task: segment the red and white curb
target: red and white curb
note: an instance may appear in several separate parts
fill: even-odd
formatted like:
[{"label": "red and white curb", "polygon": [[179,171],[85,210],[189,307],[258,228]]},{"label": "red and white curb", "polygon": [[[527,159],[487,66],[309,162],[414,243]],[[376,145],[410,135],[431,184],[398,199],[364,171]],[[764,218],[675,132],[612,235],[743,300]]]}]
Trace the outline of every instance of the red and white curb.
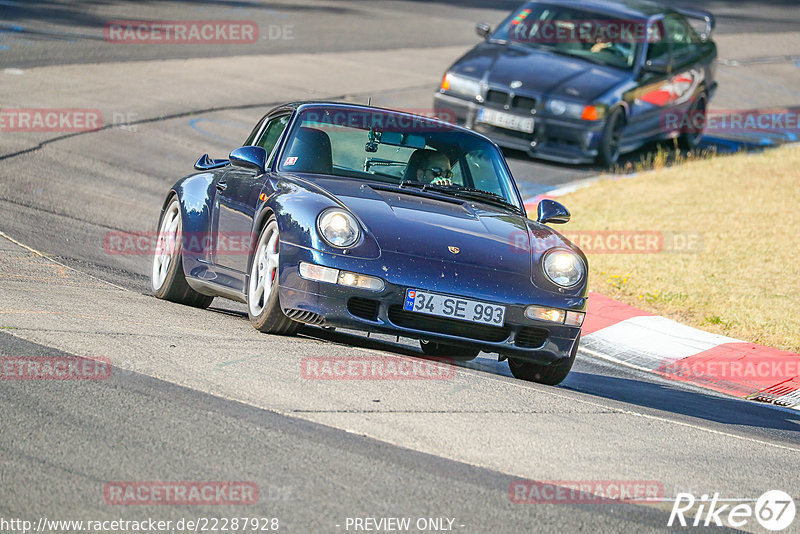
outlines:
[{"label": "red and white curb", "polygon": [[654,373],[668,379],[687,383],[737,397],[765,402],[800,410],[800,355],[702,331],[644,311],[596,293],[590,293],[586,318],[582,331],[581,349],[590,355],[636,369]]},{"label": "red and white curb", "polygon": [[[636,308],[599,294],[591,292],[589,296],[586,319],[582,329],[581,350],[595,357],[640,370],[654,373],[671,380],[683,382],[733,396],[777,405],[800,410],[800,354],[779,350],[700,330]],[[600,178],[590,178],[529,199],[524,203],[528,213],[534,216],[539,201],[544,198],[553,198],[596,183]]]}]

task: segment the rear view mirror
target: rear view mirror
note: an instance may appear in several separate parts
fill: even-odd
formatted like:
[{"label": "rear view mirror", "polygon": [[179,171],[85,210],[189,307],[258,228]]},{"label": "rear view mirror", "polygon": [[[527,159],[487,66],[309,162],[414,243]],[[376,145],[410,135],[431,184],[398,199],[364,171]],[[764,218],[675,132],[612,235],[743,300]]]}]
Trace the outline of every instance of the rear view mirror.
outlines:
[{"label": "rear view mirror", "polygon": [[567,208],[560,203],[549,199],[544,199],[538,204],[537,215],[537,222],[542,223],[565,224],[570,220],[571,215]]},{"label": "rear view mirror", "polygon": [[397,132],[382,132],[379,137],[381,145],[382,144],[412,148],[425,148],[426,144],[426,139],[422,136]]},{"label": "rear view mirror", "polygon": [[476,23],[475,30],[478,35],[479,36],[485,39],[491,34],[491,26],[485,23]]},{"label": "rear view mirror", "polygon": [[235,149],[231,152],[229,156],[230,161],[233,165],[263,173],[265,169],[267,154],[264,148],[256,146],[246,146]]}]

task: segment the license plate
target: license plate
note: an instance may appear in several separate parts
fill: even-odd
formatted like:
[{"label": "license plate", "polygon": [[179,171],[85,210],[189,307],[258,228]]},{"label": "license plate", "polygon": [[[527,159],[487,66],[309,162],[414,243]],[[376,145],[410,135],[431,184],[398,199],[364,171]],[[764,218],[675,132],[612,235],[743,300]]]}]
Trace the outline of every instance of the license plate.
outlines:
[{"label": "license plate", "polygon": [[481,108],[478,113],[478,121],[502,128],[531,133],[534,131],[534,121],[533,117],[524,117],[489,109]]},{"label": "license plate", "polygon": [[504,325],[505,306],[477,301],[458,297],[427,292],[411,289],[407,289],[404,310],[426,314],[497,326]]}]

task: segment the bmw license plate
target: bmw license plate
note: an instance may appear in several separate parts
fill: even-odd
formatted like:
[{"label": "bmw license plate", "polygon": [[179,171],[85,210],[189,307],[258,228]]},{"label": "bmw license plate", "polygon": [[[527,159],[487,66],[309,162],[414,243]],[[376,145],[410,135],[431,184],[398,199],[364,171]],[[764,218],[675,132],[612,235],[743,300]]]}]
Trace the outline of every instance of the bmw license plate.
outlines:
[{"label": "bmw license plate", "polygon": [[453,296],[426,292],[408,288],[404,305],[404,310],[496,326],[504,325],[505,306],[477,301]]},{"label": "bmw license plate", "polygon": [[485,108],[481,108],[478,112],[477,121],[507,129],[531,133],[534,131],[534,121],[533,117],[524,117]]}]

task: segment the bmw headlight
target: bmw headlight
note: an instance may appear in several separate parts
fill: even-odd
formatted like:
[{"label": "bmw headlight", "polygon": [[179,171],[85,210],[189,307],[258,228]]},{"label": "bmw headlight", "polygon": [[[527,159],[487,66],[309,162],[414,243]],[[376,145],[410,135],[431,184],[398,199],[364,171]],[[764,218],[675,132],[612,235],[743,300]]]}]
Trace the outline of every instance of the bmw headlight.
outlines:
[{"label": "bmw headlight", "polygon": [[468,98],[473,99],[481,93],[481,86],[479,81],[474,79],[452,73],[447,73],[442,80],[440,87],[442,91]]},{"label": "bmw headlight", "polygon": [[352,246],[358,242],[360,235],[360,228],[354,217],[344,210],[337,208],[330,208],[320,213],[317,224],[320,234],[326,242],[336,247],[345,248]]},{"label": "bmw headlight", "polygon": [[565,116],[571,118],[581,118],[586,105],[573,102],[570,102],[558,99],[548,99],[545,105],[547,111],[557,116]]},{"label": "bmw headlight", "polygon": [[549,252],[544,256],[543,263],[543,270],[550,280],[557,285],[566,288],[574,287],[583,280],[585,272],[585,268],[582,260],[575,253],[562,249],[556,249]]}]

